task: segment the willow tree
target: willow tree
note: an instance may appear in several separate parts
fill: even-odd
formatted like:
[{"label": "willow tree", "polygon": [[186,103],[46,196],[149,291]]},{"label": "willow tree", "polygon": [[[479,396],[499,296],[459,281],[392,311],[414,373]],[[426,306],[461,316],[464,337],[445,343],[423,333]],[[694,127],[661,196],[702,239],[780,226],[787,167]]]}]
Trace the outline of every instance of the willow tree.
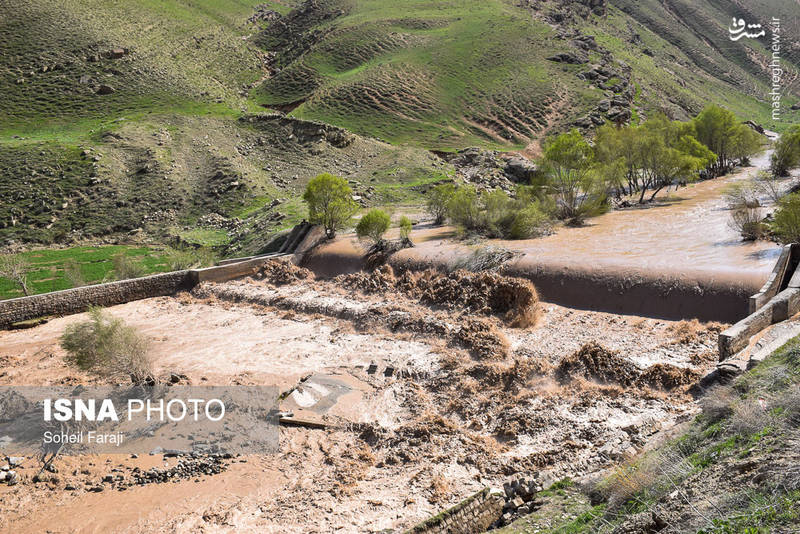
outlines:
[{"label": "willow tree", "polygon": [[543,164],[548,179],[547,185],[556,202],[558,216],[574,224],[580,224],[585,217],[602,212],[605,206],[606,195],[602,180],[596,172],[593,149],[578,131],[574,130],[560,135],[545,145],[543,157]]},{"label": "willow tree", "polygon": [[729,172],[735,162],[743,162],[760,151],[763,146],[759,137],[749,126],[739,123],[734,114],[729,110],[716,105],[709,105],[692,121],[696,134],[696,138],[718,157],[708,167],[710,174],[715,177]]}]

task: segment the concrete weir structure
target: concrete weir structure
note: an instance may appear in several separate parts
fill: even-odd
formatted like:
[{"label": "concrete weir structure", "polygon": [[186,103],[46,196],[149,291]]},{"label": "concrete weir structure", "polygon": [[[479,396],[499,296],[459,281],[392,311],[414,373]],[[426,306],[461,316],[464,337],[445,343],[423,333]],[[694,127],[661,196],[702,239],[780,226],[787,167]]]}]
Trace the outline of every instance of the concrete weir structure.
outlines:
[{"label": "concrete weir structure", "polygon": [[748,346],[752,337],[772,325],[786,320],[800,312],[800,249],[800,245],[784,245],[780,256],[769,278],[759,292],[749,298],[749,315],[721,333],[719,337],[719,360],[724,361],[733,357]]}]

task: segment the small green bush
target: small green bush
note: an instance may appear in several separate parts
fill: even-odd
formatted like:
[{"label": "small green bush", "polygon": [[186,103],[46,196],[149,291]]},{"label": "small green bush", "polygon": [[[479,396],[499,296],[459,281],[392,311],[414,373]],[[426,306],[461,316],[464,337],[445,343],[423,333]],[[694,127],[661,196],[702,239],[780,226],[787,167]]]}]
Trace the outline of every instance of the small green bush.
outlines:
[{"label": "small green bush", "polygon": [[510,239],[528,239],[538,237],[550,233],[552,226],[550,217],[541,208],[539,203],[535,202],[516,212],[509,233]]},{"label": "small green bush", "polygon": [[477,190],[471,185],[467,185],[458,188],[450,198],[447,204],[447,213],[452,222],[463,227],[468,230],[479,230],[483,220]]},{"label": "small green bush", "polygon": [[408,240],[413,226],[411,221],[407,216],[402,216],[399,222],[400,238],[403,240]]},{"label": "small green bush", "polygon": [[774,220],[772,224],[772,229],[781,242],[786,243],[800,243],[800,193],[793,193],[782,198],[774,215]]},{"label": "small green bush", "polygon": [[68,325],[61,338],[61,346],[67,351],[66,362],[83,370],[93,372],[105,378],[114,379],[129,377],[134,384],[152,383],[154,379],[151,360],[149,356],[149,343],[147,339],[120,319],[109,315],[100,308],[94,307],[89,310],[89,320]]},{"label": "small green bush", "polygon": [[444,223],[448,213],[448,205],[456,189],[454,184],[442,184],[432,188],[428,194],[428,198],[426,206],[429,214],[435,218],[434,224],[440,225]]},{"label": "small green bush", "polygon": [[383,240],[383,236],[390,226],[391,220],[389,215],[380,209],[373,209],[363,216],[356,227],[356,232],[359,238],[371,239],[374,243],[379,243]]}]

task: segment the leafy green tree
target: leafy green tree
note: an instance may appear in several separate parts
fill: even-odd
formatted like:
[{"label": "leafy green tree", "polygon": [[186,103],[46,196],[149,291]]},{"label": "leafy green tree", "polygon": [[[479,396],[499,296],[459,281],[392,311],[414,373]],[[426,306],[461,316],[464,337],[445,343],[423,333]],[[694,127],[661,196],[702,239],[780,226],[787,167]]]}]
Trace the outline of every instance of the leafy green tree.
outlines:
[{"label": "leafy green tree", "polygon": [[402,216],[399,222],[399,226],[400,236],[401,240],[408,240],[412,229],[412,223],[410,219],[406,216]]},{"label": "leafy green tree", "polygon": [[672,184],[685,184],[696,179],[700,170],[713,163],[717,158],[709,149],[693,137],[691,124],[668,120],[665,115],[657,115],[642,125],[641,130],[642,143],[640,147],[639,162],[643,182],[639,202],[644,202],[645,192],[649,189],[653,191],[650,200],[654,199],[658,192]]},{"label": "leafy green tree", "polygon": [[692,121],[696,134],[697,139],[716,155],[716,160],[707,167],[712,176],[719,176],[729,172],[735,161],[744,162],[761,149],[761,138],[749,126],[739,123],[733,113],[729,110],[716,105],[709,105]]},{"label": "leafy green tree", "polygon": [[322,173],[309,182],[303,195],[303,199],[308,205],[310,223],[323,225],[328,238],[335,238],[336,230],[343,228],[356,212],[359,207],[352,198],[352,190],[344,179],[327,173]]},{"label": "leafy green tree", "polygon": [[782,198],[774,215],[774,219],[772,223],[773,230],[782,243],[800,243],[800,193],[793,193]]},{"label": "leafy green tree", "polygon": [[438,185],[432,188],[428,194],[427,204],[426,204],[428,213],[435,218],[434,224],[440,225],[444,223],[448,213],[448,204],[450,200],[455,192],[456,188],[454,184],[449,183]]},{"label": "leafy green tree", "polygon": [[356,227],[356,233],[359,238],[371,239],[374,243],[379,243],[383,240],[383,236],[390,226],[390,216],[385,212],[379,209],[372,209],[362,217]]},{"label": "leafy green tree", "polygon": [[483,220],[481,207],[479,204],[478,193],[474,186],[470,185],[464,185],[456,189],[450,198],[447,203],[447,213],[452,222],[469,230],[475,230],[480,228]]},{"label": "leafy green tree", "polygon": [[800,166],[800,125],[793,125],[789,130],[782,135],[780,139],[776,142],[774,151],[771,158],[771,171],[774,177],[779,177],[788,176],[791,169]]},{"label": "leafy green tree", "polygon": [[594,153],[592,148],[577,130],[573,130],[560,135],[545,145],[543,162],[548,178],[549,189],[555,197],[559,216],[575,224],[582,222],[585,217],[602,212],[606,199],[604,187],[594,168]]}]

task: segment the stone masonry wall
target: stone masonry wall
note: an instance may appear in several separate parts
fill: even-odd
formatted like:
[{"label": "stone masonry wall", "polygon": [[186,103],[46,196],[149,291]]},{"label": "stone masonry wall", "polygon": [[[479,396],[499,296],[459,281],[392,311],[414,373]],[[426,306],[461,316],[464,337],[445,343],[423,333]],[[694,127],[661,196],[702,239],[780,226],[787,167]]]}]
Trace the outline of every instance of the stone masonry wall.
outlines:
[{"label": "stone masonry wall", "polygon": [[405,534],[478,534],[483,533],[501,516],[505,500],[501,492],[492,491],[487,487],[457,505],[419,524]]},{"label": "stone masonry wall", "polygon": [[0,328],[6,328],[13,323],[50,315],[65,315],[84,311],[91,306],[109,306],[152,297],[170,295],[182,289],[190,289],[193,284],[189,271],[178,271],[139,278],[81,287],[37,295],[0,301]]}]

